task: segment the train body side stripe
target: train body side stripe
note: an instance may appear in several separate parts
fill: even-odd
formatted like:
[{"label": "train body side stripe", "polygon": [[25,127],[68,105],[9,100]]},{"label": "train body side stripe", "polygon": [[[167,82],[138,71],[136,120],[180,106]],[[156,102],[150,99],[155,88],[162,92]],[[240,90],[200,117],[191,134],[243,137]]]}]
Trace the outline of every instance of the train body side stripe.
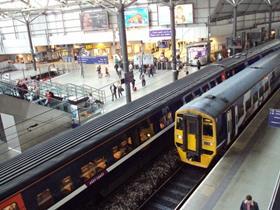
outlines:
[{"label": "train body side stripe", "polygon": [[[159,137],[173,127],[174,127],[174,122],[159,132],[151,138],[136,148],[128,154],[112,165],[106,169],[107,173],[108,173],[116,168],[128,159],[137,153],[141,150]],[[54,210],[60,207],[67,202],[89,187],[90,187],[91,184],[89,185],[84,184],[78,188],[74,191],[65,197],[55,204],[48,209],[50,210]],[[96,179],[98,176],[94,176],[91,180]],[[88,181],[89,183],[92,181]]]}]

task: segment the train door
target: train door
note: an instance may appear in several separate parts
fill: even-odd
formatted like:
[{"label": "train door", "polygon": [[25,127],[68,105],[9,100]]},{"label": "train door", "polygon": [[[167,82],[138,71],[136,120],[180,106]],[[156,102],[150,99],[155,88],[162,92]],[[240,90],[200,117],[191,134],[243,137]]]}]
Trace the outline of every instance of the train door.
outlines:
[{"label": "train door", "polygon": [[227,111],[227,145],[229,145],[229,143],[230,143],[233,130],[232,121],[233,116],[232,115],[232,111],[231,109]]},{"label": "train door", "polygon": [[190,159],[197,161],[200,161],[201,149],[201,145],[202,137],[201,128],[202,124],[201,121],[201,117],[196,115],[186,114],[188,115],[184,115],[183,137],[184,139],[183,144],[184,142],[184,148],[186,148],[187,154],[187,158]]},{"label": "train door", "polygon": [[235,107],[231,107],[231,109],[227,111],[227,143],[228,145],[233,138],[234,138],[235,134],[235,124],[236,120],[235,115]]}]

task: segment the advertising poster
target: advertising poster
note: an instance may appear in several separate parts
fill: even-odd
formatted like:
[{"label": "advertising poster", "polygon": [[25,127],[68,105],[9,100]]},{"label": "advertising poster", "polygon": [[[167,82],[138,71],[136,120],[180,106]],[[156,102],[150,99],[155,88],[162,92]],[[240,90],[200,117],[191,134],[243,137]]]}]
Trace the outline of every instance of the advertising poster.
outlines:
[{"label": "advertising poster", "polygon": [[126,11],[125,12],[125,23],[126,27],[138,27],[149,26],[149,16],[148,9],[146,8],[133,8],[135,9],[130,9]]},{"label": "advertising poster", "polygon": [[80,16],[81,22],[81,26],[82,30],[86,32],[89,31],[100,30],[109,28],[108,19],[108,13],[106,12],[82,12]]},{"label": "advertising poster", "polygon": [[[175,8],[175,23],[178,24],[188,24],[193,23],[193,5],[191,4],[185,4],[183,5],[177,5]],[[158,6],[159,20],[159,24],[162,25],[170,25],[170,11],[168,6],[160,6],[159,8]]]}]

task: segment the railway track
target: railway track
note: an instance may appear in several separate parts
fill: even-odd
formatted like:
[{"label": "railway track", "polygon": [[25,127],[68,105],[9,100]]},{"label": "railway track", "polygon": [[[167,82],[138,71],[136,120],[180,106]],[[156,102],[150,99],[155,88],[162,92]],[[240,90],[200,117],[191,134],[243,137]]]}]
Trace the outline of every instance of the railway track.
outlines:
[{"label": "railway track", "polygon": [[163,209],[167,210],[175,209],[178,204],[187,197],[190,196],[193,191],[204,178],[208,170],[184,165],[180,167],[171,175],[169,179],[164,182],[140,207],[139,209],[146,209],[144,210],[151,209],[155,210],[157,209],[161,210]]}]

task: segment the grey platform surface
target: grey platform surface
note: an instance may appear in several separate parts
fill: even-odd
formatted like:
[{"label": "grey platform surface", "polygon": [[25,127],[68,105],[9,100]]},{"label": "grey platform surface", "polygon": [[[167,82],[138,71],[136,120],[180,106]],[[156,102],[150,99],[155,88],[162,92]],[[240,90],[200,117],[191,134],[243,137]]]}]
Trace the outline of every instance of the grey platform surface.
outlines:
[{"label": "grey platform surface", "polygon": [[268,209],[277,179],[280,167],[280,128],[273,128],[268,125],[268,120],[269,108],[280,108],[280,89],[274,95],[250,123],[246,130],[243,132],[223,158],[218,163],[206,178],[188,200],[181,209],[192,210],[236,210],[240,208],[240,204],[247,194],[251,194],[254,200],[258,202],[260,210]]},{"label": "grey platform surface", "polygon": [[[104,108],[104,113],[109,112],[117,108],[126,104],[125,91],[123,92],[123,96],[112,102],[112,98],[110,90],[110,86],[112,83],[116,84],[120,81],[112,64],[107,66],[109,70],[110,77],[105,77],[104,71],[105,66],[102,66],[102,70],[103,78],[98,78],[96,69],[96,65],[90,65],[84,66],[85,78],[81,77],[81,71],[79,70],[73,71],[69,73],[60,76],[52,79],[53,82],[57,82],[62,84],[71,83],[77,85],[81,85],[85,84],[105,91],[106,97],[106,102]],[[148,77],[148,75],[145,75],[146,82],[146,86],[142,88],[141,81],[139,78],[139,70],[135,69],[134,71],[134,76],[137,89],[135,92],[131,90],[131,97],[132,101],[137,99],[150,93],[164,86],[173,82],[173,72],[170,70],[157,70],[153,77]],[[187,67],[188,71],[190,74],[198,70],[196,67]],[[178,78],[186,77],[185,71],[181,70]],[[124,85],[121,86],[125,89]]]}]

